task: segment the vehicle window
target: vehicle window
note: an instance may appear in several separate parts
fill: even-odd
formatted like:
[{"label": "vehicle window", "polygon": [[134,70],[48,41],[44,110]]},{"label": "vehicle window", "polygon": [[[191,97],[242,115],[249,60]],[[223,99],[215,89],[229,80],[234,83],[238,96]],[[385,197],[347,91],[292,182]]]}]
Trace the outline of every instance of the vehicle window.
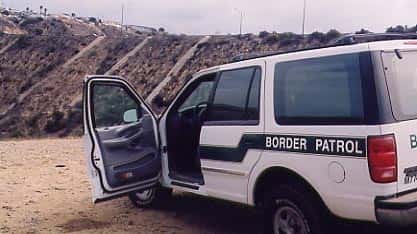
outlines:
[{"label": "vehicle window", "polygon": [[[222,72],[219,79],[215,92],[211,110],[210,111],[210,116],[207,121],[236,121],[253,119],[255,120],[259,119],[259,104],[260,72],[255,72],[256,68],[247,68],[243,69]],[[256,79],[253,78],[256,73],[257,75]]]},{"label": "vehicle window", "polygon": [[192,108],[199,104],[204,102],[208,102],[213,87],[214,81],[202,81],[197,87],[186,99],[183,104],[179,107],[178,112],[181,112],[190,108]]},{"label": "vehicle window", "polygon": [[275,66],[274,94],[275,116],[279,124],[310,124],[355,123],[363,121],[364,117],[364,113],[362,93],[361,74],[359,54],[348,54],[295,61],[279,63]]},{"label": "vehicle window", "polygon": [[417,106],[414,101],[417,100],[417,68],[416,64],[417,56],[417,52],[409,51],[402,51],[401,53],[402,59],[400,59],[393,53],[384,53],[384,63],[393,76],[394,77],[387,77],[387,81],[390,93],[394,115],[397,120],[402,120],[417,119]]},{"label": "vehicle window", "polygon": [[124,117],[126,111],[133,110],[139,110],[140,107],[124,88],[118,86],[112,85],[100,85],[98,84],[93,86],[93,103],[94,109],[95,127],[98,128],[115,126],[125,124]]},{"label": "vehicle window", "polygon": [[255,71],[255,75],[254,76],[249,94],[249,98],[247,108],[247,119],[250,120],[259,120],[259,106],[260,96],[261,76],[261,69],[257,68]]}]

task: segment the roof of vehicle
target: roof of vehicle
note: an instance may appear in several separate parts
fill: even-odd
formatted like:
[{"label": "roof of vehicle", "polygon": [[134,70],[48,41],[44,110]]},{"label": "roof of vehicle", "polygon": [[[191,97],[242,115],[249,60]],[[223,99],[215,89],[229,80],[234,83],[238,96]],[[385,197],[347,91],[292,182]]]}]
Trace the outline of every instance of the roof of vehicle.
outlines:
[{"label": "roof of vehicle", "polygon": [[[244,54],[234,57],[229,64],[238,63],[244,63],[247,61],[254,61],[267,58],[272,59],[283,56],[287,57],[291,56],[296,58],[300,57],[319,55],[323,56],[327,55],[359,52],[366,51],[377,51],[401,49],[417,49],[417,34],[397,34],[389,33],[377,34],[371,33],[369,34],[354,34],[342,36],[331,43],[331,44],[324,46],[309,48],[305,48],[296,50],[275,52],[259,54]],[[213,72],[228,64],[224,64],[201,70],[197,73],[198,75]]]},{"label": "roof of vehicle", "polygon": [[399,33],[382,33],[378,34],[374,33],[367,34],[353,34],[345,35],[339,38],[327,45],[316,47],[304,48],[295,50],[276,52],[267,53],[261,54],[244,54],[233,57],[231,63],[254,59],[261,58],[269,57],[277,55],[290,54],[299,52],[320,50],[330,48],[334,48],[338,49],[349,48],[348,46],[357,45],[363,45],[371,47],[372,45],[387,46],[397,45],[405,42],[404,40],[408,41],[413,40],[417,40],[417,34],[412,33],[397,34]]}]

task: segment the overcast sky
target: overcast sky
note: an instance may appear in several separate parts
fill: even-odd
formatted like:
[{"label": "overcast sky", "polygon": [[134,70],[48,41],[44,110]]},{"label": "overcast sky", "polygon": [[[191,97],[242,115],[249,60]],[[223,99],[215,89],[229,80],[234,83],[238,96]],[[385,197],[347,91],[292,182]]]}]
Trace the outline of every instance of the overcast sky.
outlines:
[{"label": "overcast sky", "polygon": [[[168,31],[174,33],[201,34],[210,34],[219,33],[223,34],[239,32],[239,10],[244,12],[243,32],[257,33],[264,30],[281,32],[286,31],[301,32],[303,0],[123,0],[119,1],[115,0],[1,0],[6,7],[21,9],[28,7],[38,11],[40,5],[47,7],[51,13],[73,12],[80,16],[93,16],[108,20],[121,21],[121,4],[125,5],[126,16],[125,21],[129,24],[151,26],[156,28],[163,27]],[[306,32],[321,31],[327,31],[333,28],[343,32],[352,32],[364,28],[377,32],[382,32],[390,25],[417,25],[417,0],[394,0],[388,1],[380,0],[307,0]]]}]

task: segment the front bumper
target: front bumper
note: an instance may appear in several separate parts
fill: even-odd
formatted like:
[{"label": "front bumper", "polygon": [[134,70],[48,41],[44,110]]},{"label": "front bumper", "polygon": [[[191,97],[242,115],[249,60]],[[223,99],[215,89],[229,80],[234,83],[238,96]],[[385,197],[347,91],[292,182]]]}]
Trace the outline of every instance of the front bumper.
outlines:
[{"label": "front bumper", "polygon": [[375,200],[375,209],[377,221],[381,224],[393,226],[408,226],[417,225],[417,191],[405,193],[387,197],[377,197]]}]

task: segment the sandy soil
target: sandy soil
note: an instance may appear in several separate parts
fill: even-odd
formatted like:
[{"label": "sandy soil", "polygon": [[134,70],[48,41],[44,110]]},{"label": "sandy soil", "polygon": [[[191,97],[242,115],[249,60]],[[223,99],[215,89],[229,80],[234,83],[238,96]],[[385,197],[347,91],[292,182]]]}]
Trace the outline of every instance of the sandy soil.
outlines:
[{"label": "sandy soil", "polygon": [[[6,141],[0,142],[0,233],[46,233],[50,232],[109,233],[259,233],[262,228],[262,219],[254,210],[227,202],[204,198],[188,194],[176,193],[174,197],[158,208],[146,210],[135,208],[126,197],[94,205],[91,201],[90,186],[87,179],[81,140],[77,139],[70,139],[62,140],[49,139],[45,140]],[[417,233],[413,230],[392,230],[364,224],[346,224],[340,226],[339,233],[376,233],[380,234],[409,233]]]}]

